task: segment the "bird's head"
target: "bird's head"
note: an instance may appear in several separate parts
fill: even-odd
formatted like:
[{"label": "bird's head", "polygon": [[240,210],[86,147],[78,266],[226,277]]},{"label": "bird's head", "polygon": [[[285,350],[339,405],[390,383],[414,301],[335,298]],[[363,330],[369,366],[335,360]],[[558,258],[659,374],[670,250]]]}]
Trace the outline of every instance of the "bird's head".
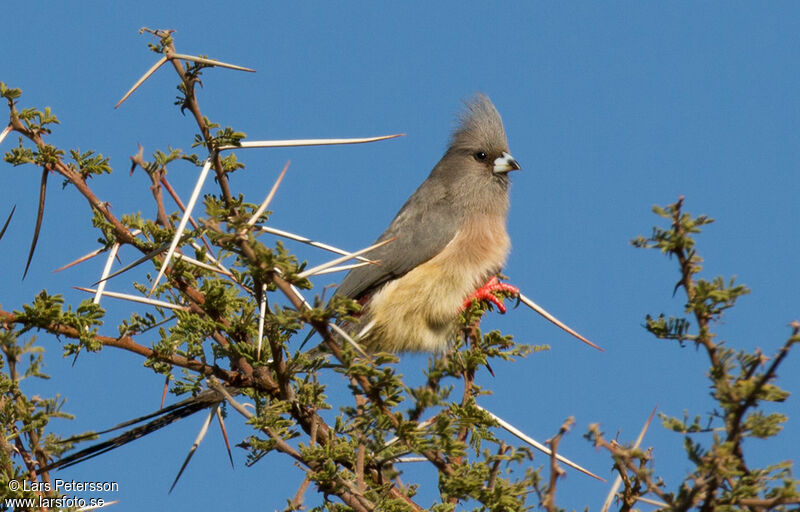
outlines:
[{"label": "bird's head", "polygon": [[467,101],[459,119],[459,123],[451,138],[448,150],[432,172],[431,179],[444,184],[448,192],[448,200],[471,211],[481,211],[485,213],[506,212],[508,208],[509,171],[520,169],[520,165],[510,154],[502,121],[494,105],[485,95],[479,94]]},{"label": "bird's head", "polygon": [[467,102],[459,120],[459,124],[452,137],[445,159],[462,173],[474,178],[487,178],[507,184],[508,180],[507,174],[513,170],[519,170],[520,166],[510,153],[502,121],[498,112],[487,96],[479,94]]},{"label": "bird's head", "polygon": [[482,94],[478,94],[473,98],[468,100],[460,116],[458,125],[450,140],[450,146],[434,173],[442,173],[442,177],[452,185],[462,184],[453,191],[460,196],[471,196],[460,198],[464,200],[477,199],[474,194],[482,196],[506,193],[509,185],[508,172],[520,169],[520,165],[511,155],[500,115],[489,98]]}]

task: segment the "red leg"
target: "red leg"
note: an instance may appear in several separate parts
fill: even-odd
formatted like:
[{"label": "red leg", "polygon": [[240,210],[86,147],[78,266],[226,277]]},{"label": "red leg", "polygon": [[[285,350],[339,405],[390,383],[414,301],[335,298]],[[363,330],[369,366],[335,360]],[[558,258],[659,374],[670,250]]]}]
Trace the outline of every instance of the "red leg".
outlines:
[{"label": "red leg", "polygon": [[471,304],[473,299],[482,300],[487,300],[496,306],[501,313],[506,313],[506,308],[501,299],[493,294],[497,292],[503,292],[515,295],[519,295],[519,289],[512,285],[500,282],[496,276],[490,279],[486,284],[471,294],[465,301],[461,307],[466,308]]}]

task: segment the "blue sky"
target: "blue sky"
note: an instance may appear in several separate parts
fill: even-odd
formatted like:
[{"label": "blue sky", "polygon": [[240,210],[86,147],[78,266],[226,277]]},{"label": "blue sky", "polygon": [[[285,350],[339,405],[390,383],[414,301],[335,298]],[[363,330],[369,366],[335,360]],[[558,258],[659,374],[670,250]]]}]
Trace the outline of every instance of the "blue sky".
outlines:
[{"label": "blue sky", "polygon": [[[577,424],[561,445],[563,453],[607,478],[612,463],[580,436],[595,421],[610,435],[633,440],[653,406],[670,415],[711,411],[704,354],[653,339],[641,326],[646,313],[680,314],[684,300],[670,295],[677,277],[675,261],[630,247],[629,239],[649,232],[656,219],[649,209],[686,197],[686,210],[718,219],[698,239],[707,277],[733,275],[753,289],[716,330],[731,346],[773,352],[789,336],[788,322],[800,318],[799,231],[795,206],[800,188],[800,72],[800,7],[793,3],[696,2],[531,2],[499,5],[490,2],[294,4],[142,1],[132,6],[89,0],[81,3],[13,3],[4,8],[3,53],[0,81],[24,90],[21,107],[50,106],[62,122],[49,141],[62,147],[97,150],[110,158],[115,174],[92,181],[97,195],[111,202],[115,213],[155,212],[144,173],[128,176],[129,159],[141,142],[146,155],[169,146],[188,149],[196,127],[173,106],[176,77],[165,67],[116,111],[112,106],[157,57],[145,47],[152,39],[136,34],[141,26],[176,29],[177,49],[258,69],[255,75],[223,70],[206,70],[199,96],[205,115],[257,139],[344,137],[405,133],[403,138],[371,145],[238,152],[249,168],[234,175],[231,186],[260,203],[287,159],[293,162],[273,205],[271,225],[354,250],[373,241],[441,156],[462,100],[478,90],[490,95],[503,117],[511,150],[524,169],[513,175],[509,229],[514,247],[505,272],[524,293],[607,350],[594,352],[524,308],[488,316],[483,328],[499,328],[523,342],[552,346],[520,363],[494,367],[497,377],[480,382],[495,392],[480,403],[541,441],[553,435],[565,418],[574,414]],[[267,510],[282,508],[303,477],[277,454],[247,469],[240,449],[232,471],[217,433],[212,431],[172,495],[166,492],[203,419],[198,416],[118,451],[62,473],[64,478],[119,481],[118,510],[256,507]],[[0,213],[4,217],[15,202],[18,210],[0,247],[6,278],[0,297],[4,309],[18,308],[44,287],[76,303],[85,297],[70,287],[91,285],[103,268],[100,259],[54,276],[50,271],[98,246],[85,200],[51,180],[41,238],[27,280],[19,282],[34,225],[39,169],[0,166]],[[57,425],[68,433],[102,428],[157,407],[163,382],[132,355],[108,349],[100,355],[81,355],[74,369],[60,357],[59,340],[40,335],[53,379],[34,388],[44,395],[62,394],[77,420]],[[756,465],[800,456],[800,404],[794,395],[778,408],[792,416],[778,441],[747,443]],[[682,438],[656,425],[644,441],[654,448],[656,468],[673,490],[690,466],[683,455]],[[609,487],[569,471],[557,494],[562,507],[599,509]],[[187,199],[197,170],[179,163],[168,170],[171,183]],[[790,391],[800,390],[800,361],[792,353],[778,381]],[[419,380],[426,356],[403,356],[402,373]],[[330,259],[327,253],[289,245],[313,265]],[[228,421],[234,443],[248,433],[237,416]],[[130,306],[108,300],[109,319],[119,318]],[[109,289],[131,291],[124,277]],[[7,151],[17,140],[11,136],[0,149]],[[130,249],[121,252],[125,262],[135,257]],[[117,332],[110,320],[104,334]]]}]

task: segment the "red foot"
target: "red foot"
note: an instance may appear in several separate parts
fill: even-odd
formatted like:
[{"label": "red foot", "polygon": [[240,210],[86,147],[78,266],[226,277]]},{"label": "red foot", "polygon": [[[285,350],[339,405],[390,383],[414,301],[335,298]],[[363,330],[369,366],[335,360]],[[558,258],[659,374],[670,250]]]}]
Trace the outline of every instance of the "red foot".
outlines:
[{"label": "red foot", "polygon": [[486,284],[471,294],[464,302],[462,307],[467,308],[471,303],[473,299],[482,300],[487,300],[496,306],[501,313],[506,313],[506,308],[501,299],[493,294],[499,292],[509,293],[513,295],[519,295],[519,289],[512,285],[500,282],[496,276],[490,279]]}]

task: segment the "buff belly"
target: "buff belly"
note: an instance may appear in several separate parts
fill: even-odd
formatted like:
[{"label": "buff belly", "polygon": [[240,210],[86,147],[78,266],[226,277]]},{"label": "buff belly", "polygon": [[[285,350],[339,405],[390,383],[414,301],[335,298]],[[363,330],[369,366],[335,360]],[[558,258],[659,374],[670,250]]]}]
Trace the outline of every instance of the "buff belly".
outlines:
[{"label": "buff belly", "polygon": [[366,304],[359,327],[364,331],[359,340],[368,350],[396,352],[413,351],[444,352],[450,344],[458,330],[458,317],[465,299],[502,268],[510,247],[504,219],[500,217],[482,216],[464,224],[470,228],[461,229],[442,251],[432,259],[416,267],[402,277],[389,282],[376,292]]}]

